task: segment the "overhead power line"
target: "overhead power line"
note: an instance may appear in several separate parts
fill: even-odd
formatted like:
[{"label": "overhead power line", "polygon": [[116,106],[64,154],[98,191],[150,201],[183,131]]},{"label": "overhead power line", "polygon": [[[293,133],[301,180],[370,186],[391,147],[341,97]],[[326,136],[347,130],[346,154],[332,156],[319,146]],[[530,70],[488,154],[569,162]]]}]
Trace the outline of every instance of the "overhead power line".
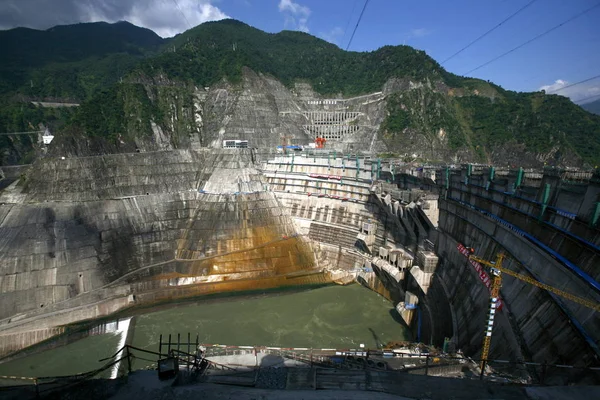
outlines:
[{"label": "overhead power line", "polygon": [[358,0],[354,0],[351,12],[348,18],[347,24],[346,25],[343,36],[342,41],[343,42],[346,36],[352,17],[353,14],[357,4]]},{"label": "overhead power line", "polygon": [[179,11],[185,20],[187,24],[189,29],[193,28],[192,27],[190,23],[185,14],[182,10],[177,2],[177,0],[172,0],[176,7]]},{"label": "overhead power line", "polygon": [[494,27],[483,34],[455,53],[443,61],[441,64],[442,65],[462,52],[495,30],[521,12],[530,6],[538,0],[532,0],[527,4],[505,19]]},{"label": "overhead power line", "polygon": [[596,75],[596,76],[585,79],[581,81],[576,82],[560,88],[546,92],[546,94],[550,94],[555,93],[574,86],[590,81],[595,79],[600,78],[600,75]]},{"label": "overhead power line", "polygon": [[600,93],[598,94],[587,97],[575,100],[571,100],[575,103],[581,105],[580,102],[581,102],[593,99],[597,97],[600,97]]},{"label": "overhead power line", "polygon": [[26,135],[35,134],[44,133],[44,131],[29,131],[25,132],[12,132],[0,133],[0,135],[4,136],[17,135]]},{"label": "overhead power line", "polygon": [[538,39],[548,34],[566,24],[574,20],[600,6],[600,3],[598,3],[593,6],[587,9],[559,24],[525,42],[510,50],[492,59],[465,73],[464,75],[467,75],[483,67],[488,65],[497,60],[517,50]]},{"label": "overhead power line", "polygon": [[369,0],[365,0],[365,3],[360,14],[356,25],[354,29],[350,39],[346,48],[346,50],[347,52],[352,42],[353,38],[360,23],[363,15],[367,6],[369,2]]}]

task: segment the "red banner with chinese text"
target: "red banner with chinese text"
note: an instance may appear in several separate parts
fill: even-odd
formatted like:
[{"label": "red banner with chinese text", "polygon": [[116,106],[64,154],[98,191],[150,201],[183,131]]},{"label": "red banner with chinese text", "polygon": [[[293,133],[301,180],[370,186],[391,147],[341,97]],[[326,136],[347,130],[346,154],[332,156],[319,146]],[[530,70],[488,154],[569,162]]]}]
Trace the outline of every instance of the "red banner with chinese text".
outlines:
[{"label": "red banner with chinese text", "polygon": [[[485,270],[481,264],[473,260],[469,260],[469,262],[474,268],[478,274],[480,279],[488,289],[491,293],[491,286],[492,280],[485,271]],[[466,257],[468,258],[470,254],[466,247],[459,243],[457,246],[458,251]],[[496,309],[501,310],[503,306],[503,301],[499,298],[498,300]]]}]

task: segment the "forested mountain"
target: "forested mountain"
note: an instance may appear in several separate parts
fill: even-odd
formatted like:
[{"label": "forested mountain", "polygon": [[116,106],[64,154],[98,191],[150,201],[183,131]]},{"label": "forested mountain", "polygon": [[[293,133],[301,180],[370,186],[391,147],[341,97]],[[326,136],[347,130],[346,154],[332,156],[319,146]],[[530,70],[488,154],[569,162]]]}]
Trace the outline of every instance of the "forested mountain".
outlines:
[{"label": "forested mountain", "polygon": [[419,82],[426,79],[451,81],[455,84],[460,81],[440,67],[438,63],[423,52],[407,46],[386,46],[372,52],[347,52],[332,44],[303,32],[285,31],[275,34],[269,34],[235,20],[225,20],[202,24],[174,38],[172,44],[177,49],[141,63],[139,70],[149,76],[160,70],[172,78],[190,80],[199,85],[210,85],[225,76],[232,81],[239,79],[243,66],[272,75],[288,86],[299,80],[305,80],[311,83],[315,91],[324,95],[342,94],[349,96],[379,91],[390,77],[407,77]]},{"label": "forested mountain", "polygon": [[581,105],[582,108],[592,113],[600,115],[600,99],[599,99],[592,102],[584,104]]},{"label": "forested mountain", "polygon": [[110,23],[98,22],[55,27],[44,31],[25,28],[17,28],[0,32],[0,93],[15,92],[23,95],[40,99],[51,98],[74,101],[83,101],[99,88],[105,87],[115,82],[124,75],[144,57],[157,50],[166,41],[150,30],[138,27],[126,22]]},{"label": "forested mountain", "polygon": [[[122,22],[111,24],[100,22],[55,27],[44,31],[26,28],[17,28],[0,32],[0,128],[0,133],[37,130],[40,123],[60,131],[68,124],[76,110],[43,108],[31,104],[31,100],[79,103],[91,98],[101,89],[106,89],[128,74],[142,59],[158,51],[166,41],[150,30]],[[26,163],[33,161],[35,136],[0,136],[0,164]]]},{"label": "forested mountain", "polygon": [[[457,76],[446,71],[426,53],[407,46],[386,46],[371,52],[346,52],[334,45],[305,33],[285,31],[275,34],[266,33],[235,20],[204,23],[166,42],[151,32],[128,24],[86,24],[54,28],[43,34],[58,32],[59,42],[45,47],[58,46],[62,51],[50,54],[30,44],[31,53],[14,50],[21,34],[27,39],[39,34],[20,29],[0,33],[0,43],[9,49],[9,56],[0,60],[0,71],[10,71],[8,82],[2,82],[1,91],[13,100],[15,95],[84,99],[81,107],[65,123],[63,115],[56,119],[77,151],[81,151],[78,142],[92,140],[96,151],[125,151],[131,147],[119,149],[120,143],[126,143],[165,140],[173,147],[184,146],[186,133],[197,132],[199,143],[208,141],[206,117],[225,122],[231,109],[216,110],[204,88],[221,87],[233,95],[250,86],[243,76],[247,70],[273,77],[295,94],[298,84],[308,84],[316,94],[326,97],[345,97],[383,91],[386,96],[378,139],[388,151],[398,153],[413,152],[423,148],[423,158],[451,161],[492,162],[507,163],[511,160],[530,160],[529,164],[546,164],[595,165],[600,163],[600,117],[589,114],[564,97],[540,93],[520,93],[508,91],[490,82]],[[78,34],[82,38],[70,42],[63,32],[73,29],[116,29],[112,36],[103,34],[99,44],[95,34]],[[36,124],[12,107],[1,106],[0,110],[11,109],[12,116],[2,119],[0,111],[0,132],[10,128],[2,124]],[[215,122],[212,130],[226,129]],[[42,58],[51,61],[40,65]]]}]

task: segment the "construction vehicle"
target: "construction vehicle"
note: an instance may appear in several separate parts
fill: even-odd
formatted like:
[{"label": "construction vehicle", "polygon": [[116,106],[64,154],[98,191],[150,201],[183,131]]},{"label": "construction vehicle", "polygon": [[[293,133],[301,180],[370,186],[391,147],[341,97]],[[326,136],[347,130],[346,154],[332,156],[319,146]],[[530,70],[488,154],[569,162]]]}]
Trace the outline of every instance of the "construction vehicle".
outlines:
[{"label": "construction vehicle", "polygon": [[326,139],[323,137],[321,137],[317,136],[315,140],[316,148],[318,149],[322,149],[325,147]]},{"label": "construction vehicle", "polygon": [[503,261],[507,256],[503,253],[498,253],[495,261],[490,261],[474,256],[475,249],[471,247],[467,249],[469,253],[469,259],[477,262],[490,268],[490,272],[493,277],[492,283],[490,289],[490,304],[486,332],[483,340],[480,366],[481,370],[481,376],[483,376],[489,353],[491,341],[494,319],[498,303],[502,278],[501,274],[504,273],[511,276],[577,303],[596,311],[600,311],[600,304],[580,297],[546,284],[540,282],[528,276],[513,271],[502,266]]},{"label": "construction vehicle", "polygon": [[281,148],[284,155],[287,155],[288,149],[290,148],[291,140],[292,138],[293,140],[294,136],[287,135],[282,135],[281,138],[281,146],[277,146]]},{"label": "construction vehicle", "polygon": [[248,140],[229,139],[227,140],[223,140],[223,148],[248,148]]}]

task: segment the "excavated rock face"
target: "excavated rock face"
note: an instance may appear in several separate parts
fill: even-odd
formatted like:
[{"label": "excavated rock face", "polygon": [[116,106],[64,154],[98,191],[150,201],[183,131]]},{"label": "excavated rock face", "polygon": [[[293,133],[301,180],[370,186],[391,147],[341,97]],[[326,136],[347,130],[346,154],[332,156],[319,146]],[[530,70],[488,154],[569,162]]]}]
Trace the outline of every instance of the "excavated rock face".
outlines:
[{"label": "excavated rock face", "polygon": [[74,136],[61,132],[50,147],[50,152],[58,156],[140,151],[145,152],[179,149],[221,148],[225,139],[247,140],[250,147],[273,152],[282,143],[290,145],[309,145],[318,136],[326,138],[326,148],[349,153],[362,152],[380,153],[389,151],[409,157],[436,160],[451,160],[455,163],[481,161],[505,164],[518,161],[525,166],[565,160],[575,164],[578,155],[556,143],[543,153],[532,152],[523,144],[506,142],[486,144],[472,138],[473,111],[467,103],[463,104],[458,99],[475,97],[495,100],[499,92],[491,86],[482,84],[478,90],[453,89],[439,80],[418,81],[400,77],[390,78],[379,91],[352,98],[336,95],[325,97],[319,94],[307,82],[297,82],[289,88],[272,76],[244,68],[239,82],[232,83],[224,79],[209,87],[196,87],[190,83],[158,76],[141,76],[119,85],[119,98],[123,97],[123,127],[112,141],[101,134],[94,136],[81,132]]},{"label": "excavated rock face", "polygon": [[[381,144],[376,138],[380,123],[385,116],[383,112],[385,107],[383,96],[378,94],[352,99],[324,99],[318,95],[306,84],[297,84],[294,90],[290,90],[275,78],[244,69],[242,83],[236,86],[223,83],[209,89],[204,98],[198,98],[195,107],[202,116],[202,125],[197,127],[202,136],[202,142],[212,147],[221,147],[223,139],[237,139],[248,140],[251,147],[260,148],[272,148],[283,143],[305,145],[313,142],[317,134],[323,135],[328,129],[320,131],[313,129],[318,125],[329,125],[332,132],[341,131],[340,138],[328,137],[328,147],[340,150],[372,148],[377,151],[377,144],[381,149]],[[356,118],[349,118],[350,113],[356,114]]]},{"label": "excavated rock face", "polygon": [[24,181],[22,194],[26,202],[64,201],[73,202],[85,202],[95,200],[119,199],[125,197],[143,195],[173,193],[184,191],[195,190],[199,167],[203,166],[207,152],[182,151],[130,154],[115,154],[96,157],[56,159],[41,159],[28,174]]},{"label": "excavated rock face", "polygon": [[[208,283],[227,283],[220,288],[211,285],[209,291],[251,289],[262,285],[256,281],[264,281],[263,287],[280,285],[286,275],[314,271],[315,261],[311,245],[304,237],[297,235],[293,224],[272,192],[265,191],[265,183],[254,165],[250,150],[176,151],[42,161],[32,168],[25,183],[10,188],[0,196],[0,316],[0,334],[9,343],[12,334],[33,329],[41,318],[45,327],[101,316],[136,302],[149,302],[200,294],[200,289],[191,290],[185,285]],[[78,314],[65,312],[71,308],[100,302],[103,306],[85,307],[90,311]],[[57,319],[43,318],[53,312],[63,316]],[[246,281],[236,286],[229,282]]]},{"label": "excavated rock face", "polygon": [[146,152],[177,149],[221,148],[225,139],[248,140],[250,147],[275,151],[275,147],[283,143],[302,145],[313,143],[317,135],[326,136],[328,148],[343,151],[382,151],[387,148],[378,137],[379,127],[385,116],[385,96],[381,92],[349,99],[327,99],[313,91],[309,84],[297,83],[291,90],[275,78],[244,68],[241,81],[235,84],[223,80],[210,87],[198,87],[182,82],[166,80],[160,77],[138,79],[133,82],[123,84],[124,108],[127,123],[124,131],[113,144],[104,143],[105,139],[82,136],[57,135],[50,149],[54,156],[85,155],[111,152]]}]

